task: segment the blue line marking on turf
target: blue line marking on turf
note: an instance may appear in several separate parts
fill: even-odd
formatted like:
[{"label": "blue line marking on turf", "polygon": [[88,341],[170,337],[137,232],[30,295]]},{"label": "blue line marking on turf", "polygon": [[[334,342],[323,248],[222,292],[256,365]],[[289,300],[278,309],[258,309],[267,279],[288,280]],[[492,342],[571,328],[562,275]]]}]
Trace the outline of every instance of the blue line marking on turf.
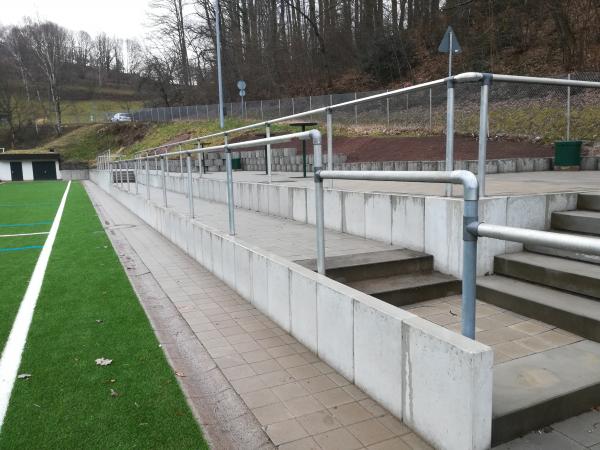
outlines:
[{"label": "blue line marking on turf", "polygon": [[0,224],[0,227],[23,227],[30,226],[45,225],[50,224],[53,222],[51,221],[41,221],[39,222],[30,223],[12,224]]},{"label": "blue line marking on turf", "polygon": [[5,252],[20,251],[32,249],[40,249],[44,247],[40,245],[31,245],[33,246],[28,246],[13,248],[0,248],[0,252]]}]

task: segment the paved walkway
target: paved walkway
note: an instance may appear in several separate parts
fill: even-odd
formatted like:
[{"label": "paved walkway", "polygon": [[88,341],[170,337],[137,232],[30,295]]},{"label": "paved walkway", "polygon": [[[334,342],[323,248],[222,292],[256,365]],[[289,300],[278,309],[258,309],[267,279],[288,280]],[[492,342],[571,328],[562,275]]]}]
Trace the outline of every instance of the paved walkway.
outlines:
[{"label": "paved walkway", "polygon": [[[108,227],[116,226],[166,295],[162,302],[173,304],[192,330],[195,338],[208,353],[226,380],[254,416],[273,444],[282,449],[426,449],[430,447],[401,422],[396,419],[354,385],[345,379],[209,272],[145,224],[138,218],[92,183],[86,181],[86,187],[96,205],[101,209]],[[193,382],[180,378],[190,403],[199,398],[195,391],[200,380]],[[174,371],[185,363],[186,354],[170,358]],[[341,249],[347,243],[363,239],[342,236],[334,247]],[[174,349],[165,344],[165,350],[168,355]],[[218,214],[212,211],[212,220],[216,222]],[[240,231],[247,225],[241,219]],[[250,223],[254,226],[265,224],[259,222]],[[264,215],[265,219],[280,221]],[[195,407],[203,408],[201,402]]]},{"label": "paved walkway", "polygon": [[[428,448],[418,437],[371,400],[351,394],[356,388],[330,369],[288,335],[208,272],[145,225],[114,200],[92,184],[88,184],[104,204],[110,204],[110,210],[122,210],[128,214],[128,219],[116,218],[114,223],[137,223],[136,228],[122,230],[128,235],[144,228],[153,236],[127,238],[138,244],[133,246],[150,268],[154,267],[160,282],[217,364],[269,434],[291,425],[283,435],[295,436],[293,431],[307,434],[296,442],[284,443],[281,448],[355,448],[351,444],[383,449]],[[292,260],[314,258],[314,226],[236,208],[237,235],[246,242]],[[600,413],[590,412],[557,424],[498,447],[504,450],[557,449],[600,449]],[[383,243],[327,230],[327,255],[338,255],[394,248]],[[227,231],[227,207],[223,204],[205,201],[195,198],[195,211],[202,222],[223,232]],[[357,429],[372,425],[386,436],[389,431],[398,434],[371,447],[357,435]],[[187,214],[188,202],[184,195],[168,191],[169,206]],[[433,300],[429,303],[448,302],[450,308],[443,308],[443,314],[449,314],[455,322],[461,318],[447,311],[458,306],[457,298]],[[151,198],[158,203],[162,203],[162,191],[151,187]],[[255,320],[267,323],[270,331],[252,330]],[[523,323],[517,325],[526,327],[537,324],[508,312]],[[343,398],[349,403],[329,403],[328,396]],[[557,333],[566,338],[573,336],[560,329],[540,331]],[[327,386],[312,388],[307,382],[314,378],[317,384],[324,382]],[[271,350],[275,342],[277,348],[287,346],[286,354]],[[454,322],[442,320],[442,326],[453,329]],[[181,258],[175,266],[160,262],[177,259]],[[519,356],[499,354],[501,361]],[[235,342],[241,334],[249,341]],[[139,185],[139,195],[145,195],[144,186]],[[347,423],[362,417],[367,417],[356,423]],[[424,311],[412,311],[426,317]],[[344,419],[347,413],[354,419]],[[441,323],[436,316],[432,321]],[[235,305],[223,302],[236,301]],[[511,322],[506,327],[516,325]]]},{"label": "paved walkway", "polygon": [[[486,176],[487,196],[536,194],[561,192],[600,191],[600,171],[557,172],[548,171],[546,172],[528,172],[497,174],[490,174]],[[433,184],[346,180],[334,180],[334,187],[338,189],[365,192],[380,192],[431,195],[444,195],[445,186]],[[307,178],[303,178],[301,173],[291,173],[279,172],[273,175],[273,183],[278,184],[283,184],[287,186],[313,186],[313,181],[310,173]],[[267,176],[262,172],[251,172],[239,171],[234,173],[234,180],[263,183],[267,183]],[[225,172],[218,172],[204,175],[209,178],[220,179],[225,179]],[[456,186],[454,190],[455,197],[462,192],[461,186]],[[329,186],[330,180],[325,180],[326,186]]]}]

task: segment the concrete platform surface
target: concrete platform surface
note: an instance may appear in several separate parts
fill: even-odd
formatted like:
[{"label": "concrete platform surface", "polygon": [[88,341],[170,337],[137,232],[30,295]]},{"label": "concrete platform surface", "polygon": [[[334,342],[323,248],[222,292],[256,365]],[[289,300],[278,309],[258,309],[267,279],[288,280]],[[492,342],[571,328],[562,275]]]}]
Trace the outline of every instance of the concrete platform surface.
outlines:
[{"label": "concrete platform surface", "polygon": [[[486,175],[486,190],[488,196],[520,195],[563,192],[600,191],[600,171],[557,172],[548,171],[546,172],[529,172],[494,174]],[[366,192],[380,192],[431,195],[444,195],[445,189],[443,185],[414,183],[334,180],[334,188],[339,189]],[[273,174],[273,183],[298,186],[313,186],[313,181],[311,174],[307,174],[307,178],[303,178],[301,173],[278,172]],[[262,172],[254,172],[236,171],[234,175],[234,181],[242,181],[262,183],[267,183],[267,176]],[[217,179],[225,179],[225,172],[217,172],[204,175],[208,178]],[[454,196],[462,196],[462,189],[459,185],[454,190]],[[330,186],[331,180],[325,180],[326,186]]]},{"label": "concrete platform surface", "polygon": [[[91,182],[85,182],[96,206],[107,212],[108,228],[128,224],[118,229],[166,295],[154,306],[159,309],[166,305],[173,305],[192,331],[185,339],[196,341],[208,354],[203,364],[222,376],[227,386],[225,390],[210,377],[194,378],[181,377],[180,382],[189,401],[197,408],[214,409],[213,422],[201,422],[202,426],[214,433],[225,433],[240,425],[234,421],[218,423],[224,409],[233,408],[229,413],[234,418],[243,417],[247,409],[253,414],[256,429],[245,428],[246,432],[259,436],[263,433],[269,437],[271,445],[213,448],[269,448],[273,446],[283,450],[298,449],[431,449],[422,439],[359,389],[340,375],[217,278]],[[176,341],[162,347],[168,355],[173,352],[178,356],[169,358],[173,371],[179,371],[193,355],[177,352]],[[201,393],[212,389],[215,393],[208,397]]]}]

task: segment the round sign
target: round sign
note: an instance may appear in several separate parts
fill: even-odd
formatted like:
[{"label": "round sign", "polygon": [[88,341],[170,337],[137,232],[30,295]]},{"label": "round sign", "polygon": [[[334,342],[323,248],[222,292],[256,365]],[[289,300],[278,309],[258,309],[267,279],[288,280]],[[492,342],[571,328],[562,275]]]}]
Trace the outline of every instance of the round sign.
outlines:
[{"label": "round sign", "polygon": [[240,89],[239,94],[241,97],[245,96],[246,93],[245,90],[241,90]]},{"label": "round sign", "polygon": [[239,80],[237,83],[237,88],[240,90],[244,90],[246,87],[246,82],[243,80]]}]

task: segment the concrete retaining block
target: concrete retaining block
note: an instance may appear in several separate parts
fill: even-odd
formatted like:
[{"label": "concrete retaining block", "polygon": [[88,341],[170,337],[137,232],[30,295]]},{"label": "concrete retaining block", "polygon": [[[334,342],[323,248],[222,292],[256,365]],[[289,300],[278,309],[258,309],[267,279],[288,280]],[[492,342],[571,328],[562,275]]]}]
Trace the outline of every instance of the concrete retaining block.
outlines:
[{"label": "concrete retaining block", "polygon": [[268,276],[267,258],[264,256],[256,252],[251,252],[252,288],[253,293],[251,301],[258,310],[268,315],[269,311]]},{"label": "concrete retaining block", "polygon": [[273,257],[269,257],[267,264],[268,280],[268,314],[273,321],[286,331],[291,331],[290,314],[290,293],[289,282],[290,276],[288,267],[286,265],[273,260]]},{"label": "concrete retaining block", "polygon": [[391,195],[391,202],[392,221],[391,238],[392,244],[418,251],[424,251],[424,230],[425,226],[424,222],[425,212],[425,197]]},{"label": "concrete retaining block", "polygon": [[519,172],[529,172],[534,171],[534,162],[532,159],[526,158],[517,158],[516,161],[516,171]]},{"label": "concrete retaining block", "polygon": [[342,193],[344,210],[343,211],[343,231],[350,234],[362,237],[365,237],[365,194],[361,192],[346,191]]},{"label": "concrete retaining block", "polygon": [[349,293],[349,288],[341,284],[334,289],[322,283],[317,283],[317,312],[318,356],[325,360],[348,380],[353,381],[354,375],[353,346],[348,344],[352,343],[354,331],[353,322],[353,299]]},{"label": "concrete retaining block", "polygon": [[291,333],[304,345],[312,351],[318,353],[317,340],[317,284],[314,278],[316,274],[306,269],[302,270],[298,269],[290,272],[290,301],[291,323]]},{"label": "concrete retaining block", "polygon": [[386,194],[365,194],[365,237],[369,239],[374,239],[388,243],[391,243],[391,229],[392,225],[391,202],[391,196]]},{"label": "concrete retaining block", "polygon": [[582,157],[581,160],[581,170],[597,170],[598,168],[598,161],[596,157]]},{"label": "concrete retaining block", "polygon": [[442,449],[458,448],[467,449],[485,449],[490,447],[492,408],[492,377],[493,353],[491,349],[482,349],[480,344],[437,326],[422,318],[404,318],[402,330],[402,342],[405,370],[403,389],[404,403],[403,415],[405,424],[419,431],[434,447]]}]

